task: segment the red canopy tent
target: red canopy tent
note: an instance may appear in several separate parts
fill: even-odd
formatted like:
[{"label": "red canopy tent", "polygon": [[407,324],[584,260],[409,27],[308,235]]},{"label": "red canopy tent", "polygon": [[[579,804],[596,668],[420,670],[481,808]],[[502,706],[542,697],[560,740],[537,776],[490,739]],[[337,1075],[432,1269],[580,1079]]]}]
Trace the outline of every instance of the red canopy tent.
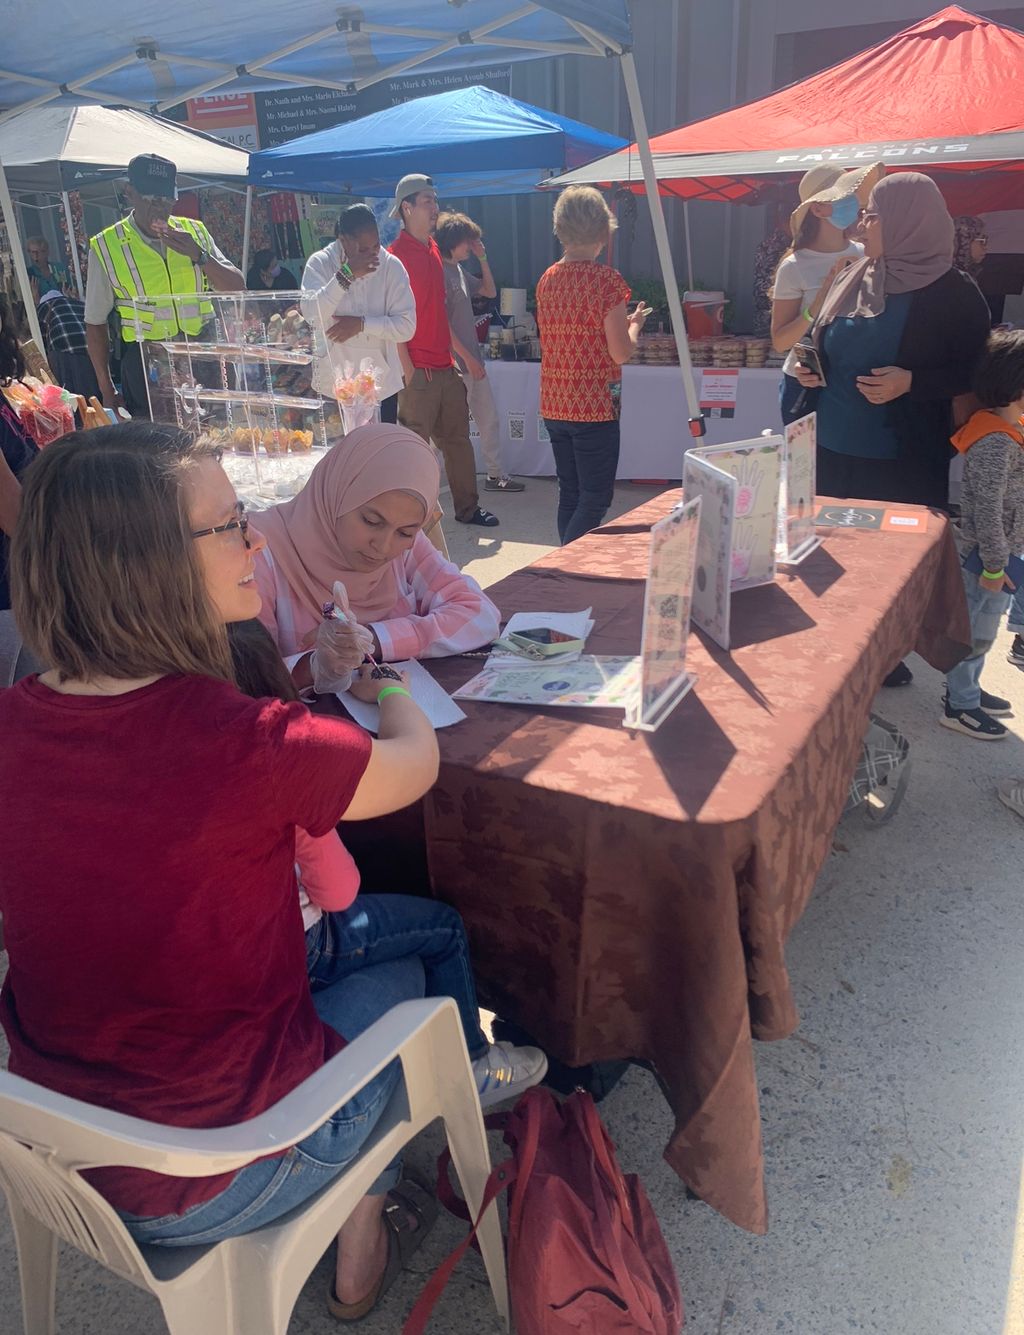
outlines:
[{"label": "red canopy tent", "polygon": [[[683,198],[764,204],[777,183],[796,179],[814,164],[832,161],[852,166],[882,159],[891,170],[920,170],[936,177],[953,213],[1020,208],[1024,202],[1024,35],[952,5],[858,55],[757,101],[650,139],[660,194]],[[635,145],[544,183],[545,188],[577,183],[624,184],[638,194],[644,191]]]}]

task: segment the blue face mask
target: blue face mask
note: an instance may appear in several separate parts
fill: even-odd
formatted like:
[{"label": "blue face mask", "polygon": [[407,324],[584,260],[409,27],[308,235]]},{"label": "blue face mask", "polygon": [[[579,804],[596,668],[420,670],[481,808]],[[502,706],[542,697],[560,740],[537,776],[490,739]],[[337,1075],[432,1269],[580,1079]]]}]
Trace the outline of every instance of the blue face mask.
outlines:
[{"label": "blue face mask", "polygon": [[850,227],[856,222],[860,209],[859,202],[856,195],[850,195],[833,202],[830,220],[833,225],[841,230],[845,230]]}]

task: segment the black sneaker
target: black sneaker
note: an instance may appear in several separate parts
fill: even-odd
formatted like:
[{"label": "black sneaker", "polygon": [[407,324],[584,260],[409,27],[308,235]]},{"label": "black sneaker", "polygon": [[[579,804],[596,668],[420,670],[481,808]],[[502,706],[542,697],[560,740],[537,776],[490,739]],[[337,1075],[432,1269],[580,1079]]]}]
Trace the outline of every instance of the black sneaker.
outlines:
[{"label": "black sneaker", "polygon": [[883,680],[882,686],[888,688],[902,687],[911,684],[913,680],[913,673],[905,663],[901,661]]},{"label": "black sneaker", "polygon": [[[1014,711],[1010,701],[981,690],[979,708],[993,718],[1012,717]],[[943,695],[943,706],[948,708],[948,688]]]},{"label": "black sneaker", "polygon": [[980,694],[980,708],[991,717],[996,718],[1012,717],[1014,712],[1012,702],[982,690]]},{"label": "black sneaker", "polygon": [[1017,633],[1014,637],[1010,650],[1007,655],[1007,659],[1010,663],[1022,668],[1024,668],[1024,634]]},{"label": "black sneaker", "polygon": [[500,521],[496,515],[478,506],[473,515],[467,520],[458,521],[469,524],[486,527],[493,527],[498,526]]},{"label": "black sneaker", "polygon": [[977,740],[994,741],[1004,739],[1007,735],[1007,729],[981,709],[965,710],[956,711],[946,702],[943,716],[940,722],[942,726]]}]

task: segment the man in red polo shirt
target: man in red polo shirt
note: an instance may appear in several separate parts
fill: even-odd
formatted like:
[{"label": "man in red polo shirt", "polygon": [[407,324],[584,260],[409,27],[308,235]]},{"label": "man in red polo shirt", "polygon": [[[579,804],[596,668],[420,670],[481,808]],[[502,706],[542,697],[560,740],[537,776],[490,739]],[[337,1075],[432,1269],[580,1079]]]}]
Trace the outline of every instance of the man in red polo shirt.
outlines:
[{"label": "man in red polo shirt", "polygon": [[457,521],[491,528],[500,522],[494,514],[480,507],[474,455],[469,433],[469,415],[466,388],[453,359],[447,311],[443,261],[432,235],[439,212],[436,190],[430,177],[413,173],[398,182],[392,216],[401,220],[402,231],[389,250],[405,265],[416,301],[417,323],[413,338],[404,346],[413,370],[399,396],[398,411],[399,422],[428,441],[432,439],[443,455]]}]

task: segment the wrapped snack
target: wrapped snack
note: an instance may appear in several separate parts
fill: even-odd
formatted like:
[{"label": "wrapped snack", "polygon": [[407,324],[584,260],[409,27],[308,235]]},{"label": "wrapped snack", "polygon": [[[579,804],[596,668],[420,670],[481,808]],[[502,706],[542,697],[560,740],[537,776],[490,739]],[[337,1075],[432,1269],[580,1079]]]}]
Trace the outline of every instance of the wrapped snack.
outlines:
[{"label": "wrapped snack", "polygon": [[75,430],[74,407],[78,404],[75,396],[53,384],[40,382],[29,375],[20,380],[14,380],[4,388],[4,395],[16,412],[27,434],[41,448]]},{"label": "wrapped snack", "polygon": [[381,394],[382,371],[368,358],[364,358],[358,368],[346,363],[343,374],[335,380],[334,392],[339,405],[346,434],[358,427],[374,420]]}]

